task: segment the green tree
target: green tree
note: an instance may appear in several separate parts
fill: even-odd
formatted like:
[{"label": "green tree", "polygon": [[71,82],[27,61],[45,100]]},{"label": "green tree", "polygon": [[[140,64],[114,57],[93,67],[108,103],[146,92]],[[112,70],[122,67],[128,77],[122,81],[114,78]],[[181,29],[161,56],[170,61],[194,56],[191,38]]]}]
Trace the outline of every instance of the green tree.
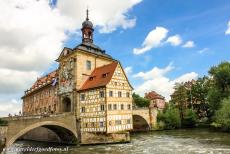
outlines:
[{"label": "green tree", "polygon": [[211,114],[210,116],[214,115],[215,111],[219,109],[221,107],[221,103],[223,99],[229,97],[230,95],[230,63],[228,62],[223,62],[217,66],[212,67],[209,71],[209,73],[211,77],[211,82],[210,87],[211,87],[208,93],[208,102],[211,110]]},{"label": "green tree", "polygon": [[197,121],[197,116],[195,112],[191,109],[186,109],[184,115],[184,116],[182,120],[182,126],[185,127],[194,127]]},{"label": "green tree", "polygon": [[[189,97],[188,100],[190,103],[192,100],[192,104],[193,108],[196,112],[200,120],[201,119],[205,117],[209,114],[209,108],[207,100],[208,93],[210,85],[210,81],[208,77],[205,76],[201,78],[198,78],[194,84],[192,84],[191,89],[191,96],[193,97]],[[188,96],[190,94],[189,92]]]},{"label": "green tree", "polygon": [[149,107],[150,104],[150,100],[146,99],[135,93],[133,93],[133,96],[132,94],[134,104],[138,107]]},{"label": "green tree", "polygon": [[209,74],[210,74],[214,81],[215,86],[218,88],[223,95],[223,96],[227,97],[229,95],[230,89],[230,62],[223,62],[217,66],[211,67],[210,71],[209,69]]},{"label": "green tree", "polygon": [[221,104],[221,108],[220,109],[216,111],[215,116],[215,121],[222,129],[222,130],[226,131],[230,131],[230,96],[228,99],[224,99]]},{"label": "green tree", "polygon": [[161,129],[171,129],[180,128],[181,126],[180,112],[179,112],[178,108],[177,108],[173,105],[168,105],[163,112],[159,112],[159,114],[157,116],[158,125],[160,128]]},{"label": "green tree", "polygon": [[186,108],[188,107],[187,100],[188,97],[186,88],[185,87],[183,84],[178,84],[175,86],[175,90],[174,92],[171,96],[172,99],[171,100],[172,103],[176,105],[176,108],[177,106],[180,112],[180,118],[183,119],[183,114]]}]

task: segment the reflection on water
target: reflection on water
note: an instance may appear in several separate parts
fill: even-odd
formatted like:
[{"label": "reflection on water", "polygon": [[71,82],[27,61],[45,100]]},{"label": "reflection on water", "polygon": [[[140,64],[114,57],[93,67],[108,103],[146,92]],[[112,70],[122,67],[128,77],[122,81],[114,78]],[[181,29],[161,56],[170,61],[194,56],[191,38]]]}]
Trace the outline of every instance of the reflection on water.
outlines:
[{"label": "reflection on water", "polygon": [[[221,153],[219,154],[226,153],[230,153],[230,134],[226,133],[215,132],[211,132],[206,129],[189,129],[185,130],[160,131],[141,133],[136,133],[131,135],[132,139],[131,143],[121,144],[115,144],[87,146],[68,146],[68,147],[68,152],[40,152],[41,154],[54,153],[54,154],[59,153],[82,154],[97,154],[101,153],[106,154],[138,154],[147,153],[166,154],[170,153],[181,154],[186,154],[201,153],[199,154],[208,153]],[[18,141],[11,146],[13,147],[41,147],[39,148],[52,147],[60,148],[62,149],[67,147],[66,145],[58,145],[56,144],[26,141]],[[16,154],[23,154],[23,152],[13,152]],[[32,154],[34,152],[29,152]]]}]

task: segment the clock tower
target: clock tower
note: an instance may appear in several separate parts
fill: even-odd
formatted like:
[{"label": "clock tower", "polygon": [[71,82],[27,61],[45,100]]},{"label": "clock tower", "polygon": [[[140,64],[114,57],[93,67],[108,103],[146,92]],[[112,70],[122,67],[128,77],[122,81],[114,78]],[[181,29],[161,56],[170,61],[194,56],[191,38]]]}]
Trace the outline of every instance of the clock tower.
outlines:
[{"label": "clock tower", "polygon": [[90,21],[89,20],[89,12],[87,8],[86,15],[86,19],[82,24],[82,30],[81,28],[82,34],[82,43],[93,43],[93,31],[94,31],[92,22]]}]

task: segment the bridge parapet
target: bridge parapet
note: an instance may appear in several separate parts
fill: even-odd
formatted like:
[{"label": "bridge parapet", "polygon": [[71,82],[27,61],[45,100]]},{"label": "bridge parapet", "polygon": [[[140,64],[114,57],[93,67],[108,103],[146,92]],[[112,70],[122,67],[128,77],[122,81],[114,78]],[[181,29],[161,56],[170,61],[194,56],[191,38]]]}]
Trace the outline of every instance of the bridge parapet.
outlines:
[{"label": "bridge parapet", "polygon": [[1,118],[2,120],[9,121],[25,120],[31,119],[35,119],[48,118],[55,118],[69,116],[74,116],[74,113],[60,113],[58,114],[47,114],[35,115],[21,116],[17,116],[5,117]]}]

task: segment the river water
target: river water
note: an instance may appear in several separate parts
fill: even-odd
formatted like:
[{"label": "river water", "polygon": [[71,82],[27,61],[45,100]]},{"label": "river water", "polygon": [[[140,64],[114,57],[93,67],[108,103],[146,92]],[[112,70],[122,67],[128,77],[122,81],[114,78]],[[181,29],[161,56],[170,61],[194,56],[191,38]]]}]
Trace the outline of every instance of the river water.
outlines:
[{"label": "river water", "polygon": [[[97,154],[101,153],[106,154],[143,154],[141,153],[149,154],[153,154],[151,153],[158,154],[193,154],[195,153],[204,154],[208,153],[213,154],[230,154],[230,133],[212,132],[206,129],[180,129],[182,130],[161,131],[157,131],[141,133],[135,133],[131,135],[132,139],[130,143],[122,144],[109,144],[105,145],[83,146],[75,146],[59,145],[51,143],[46,143],[26,141],[18,141],[11,146],[12,149],[20,148],[25,147],[23,148],[29,147],[40,148],[57,147],[66,152],[39,152],[42,154],[54,154],[58,153],[81,154]],[[6,154],[10,153],[19,154],[29,153],[27,152],[6,152]],[[32,154],[36,152],[28,152]]]}]

